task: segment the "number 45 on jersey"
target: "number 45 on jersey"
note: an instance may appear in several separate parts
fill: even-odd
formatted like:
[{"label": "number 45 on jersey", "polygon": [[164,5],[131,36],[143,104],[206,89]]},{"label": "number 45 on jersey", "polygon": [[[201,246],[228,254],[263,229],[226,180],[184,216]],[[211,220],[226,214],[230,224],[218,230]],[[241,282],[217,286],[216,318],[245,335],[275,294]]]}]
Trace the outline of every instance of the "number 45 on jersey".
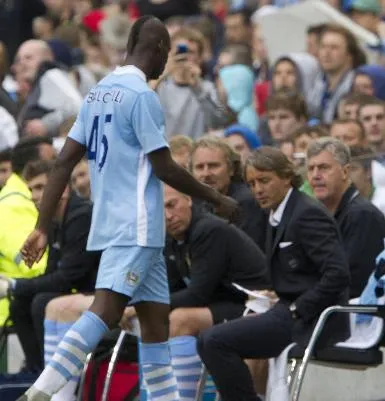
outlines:
[{"label": "number 45 on jersey", "polygon": [[[98,115],[97,114],[94,118],[89,139],[87,146],[87,152],[88,160],[93,160],[98,161],[98,170],[101,171],[106,161],[107,156],[108,152],[108,140],[105,131],[106,125],[111,123],[112,119],[112,114],[108,114],[104,116]],[[100,134],[102,136],[100,146],[98,146],[99,142],[98,139]]]}]

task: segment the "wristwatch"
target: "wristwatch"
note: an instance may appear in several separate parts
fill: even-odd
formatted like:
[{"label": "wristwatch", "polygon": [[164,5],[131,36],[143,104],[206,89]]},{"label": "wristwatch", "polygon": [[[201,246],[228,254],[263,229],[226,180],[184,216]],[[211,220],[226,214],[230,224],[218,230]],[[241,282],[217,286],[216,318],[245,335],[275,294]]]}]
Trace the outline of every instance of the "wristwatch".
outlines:
[{"label": "wristwatch", "polygon": [[289,307],[289,309],[291,313],[293,319],[297,319],[298,317],[296,304],[294,303],[292,303]]}]

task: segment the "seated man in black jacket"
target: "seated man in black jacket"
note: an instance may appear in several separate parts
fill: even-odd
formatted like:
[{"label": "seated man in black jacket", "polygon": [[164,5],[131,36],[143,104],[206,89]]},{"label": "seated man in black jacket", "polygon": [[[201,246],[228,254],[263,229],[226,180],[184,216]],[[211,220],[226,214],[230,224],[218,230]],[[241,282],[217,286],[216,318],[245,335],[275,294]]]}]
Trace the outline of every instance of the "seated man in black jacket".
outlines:
[{"label": "seated man in black jacket", "polygon": [[[246,162],[245,173],[247,181],[261,207],[270,211],[267,240],[267,258],[273,288],[280,299],[273,308],[259,315],[241,318],[209,328],[201,334],[198,343],[199,353],[212,376],[223,401],[255,401],[260,400],[254,389],[250,374],[243,360],[247,358],[265,359],[276,357],[292,342],[305,346],[322,311],[329,306],[348,302],[349,271],[341,240],[335,221],[319,203],[298,190],[302,180],[297,176],[293,165],[281,151],[275,148],[263,147],[255,151]],[[330,318],[317,344],[319,346],[344,340],[349,334],[347,316],[335,316]]]},{"label": "seated man in black jacket", "polygon": [[171,297],[170,332],[170,345],[176,377],[181,398],[194,400],[201,362],[196,350],[196,337],[202,330],[221,322],[240,317],[244,310],[246,297],[233,288],[232,283],[237,283],[247,288],[261,290],[269,287],[265,258],[261,250],[243,231],[211,214],[202,212],[199,208],[193,206],[190,198],[169,187],[165,187],[165,211],[168,240],[165,249]]},{"label": "seated man in black jacket", "polygon": [[358,190],[352,183],[350,176],[350,166],[351,158],[349,148],[336,138],[326,137],[313,141],[309,146],[307,155],[308,173],[308,179],[316,198],[323,203],[335,219],[339,228],[345,250],[349,263],[351,279],[350,290],[350,298],[360,297],[370,275],[375,269],[377,256],[383,249],[383,241],[385,237],[385,218],[381,211],[368,200],[361,196]]},{"label": "seated man in black jacket", "polygon": [[[26,371],[38,371],[43,368],[44,316],[46,306],[50,300],[62,294],[67,294],[74,290],[82,292],[93,292],[100,255],[99,252],[92,252],[86,251],[86,243],[91,222],[92,204],[72,193],[68,186],[62,197],[56,213],[56,220],[50,240],[49,254],[46,272],[41,276],[30,279],[0,279],[0,297],[5,297],[8,291],[12,298],[10,309],[11,318],[26,357]],[[52,163],[47,161],[36,161],[27,165],[24,173],[24,177],[32,193],[32,197],[38,209]]]},{"label": "seated man in black jacket", "polygon": [[[240,217],[236,223],[238,227],[251,237],[260,248],[265,251],[266,232],[267,222],[267,215],[258,205],[250,190],[244,182],[242,177],[241,162],[239,155],[222,139],[215,137],[203,137],[195,142],[192,150],[191,159],[191,171],[195,178],[204,183],[214,188],[223,194],[233,198],[239,203],[240,209]],[[210,206],[207,210],[213,211]]]}]

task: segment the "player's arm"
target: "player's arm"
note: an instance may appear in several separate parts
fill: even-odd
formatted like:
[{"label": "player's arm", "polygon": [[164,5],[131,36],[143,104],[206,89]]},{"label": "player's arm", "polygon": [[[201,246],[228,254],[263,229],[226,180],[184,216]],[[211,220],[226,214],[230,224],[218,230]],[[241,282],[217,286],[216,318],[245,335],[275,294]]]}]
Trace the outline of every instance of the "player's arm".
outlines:
[{"label": "player's arm", "polygon": [[57,209],[58,204],[64,190],[70,178],[71,173],[74,167],[81,159],[85,152],[85,146],[74,140],[67,137],[66,142],[49,176],[48,182],[43,195],[38,219],[35,230],[27,237],[21,250],[21,253],[27,266],[32,267],[33,264],[40,261],[43,255],[47,245],[47,236],[52,220]]},{"label": "player's arm", "polygon": [[41,231],[47,233],[57,208],[59,201],[70,178],[73,169],[82,158],[86,150],[85,146],[70,138],[67,138],[64,146],[56,161],[50,174],[47,185],[45,189],[40,207],[39,217],[35,228]]},{"label": "player's arm", "polygon": [[236,201],[221,194],[210,187],[199,182],[186,170],[173,161],[164,136],[164,118],[160,103],[158,98],[154,92],[147,91],[140,94],[137,98],[135,104],[132,109],[130,122],[135,132],[137,138],[144,152],[148,157],[152,165],[153,170],[156,176],[165,183],[179,191],[191,196],[199,198],[214,204],[216,208],[216,212],[223,217],[233,219],[238,209]]},{"label": "player's arm", "polygon": [[185,169],[180,166],[172,159],[171,154],[168,148],[164,147],[149,153],[148,156],[155,174],[163,182],[177,190],[192,197],[196,197],[214,204],[217,209],[217,213],[226,217],[234,217],[233,215],[237,208],[237,204],[236,201],[221,194],[209,186],[198,181]]}]

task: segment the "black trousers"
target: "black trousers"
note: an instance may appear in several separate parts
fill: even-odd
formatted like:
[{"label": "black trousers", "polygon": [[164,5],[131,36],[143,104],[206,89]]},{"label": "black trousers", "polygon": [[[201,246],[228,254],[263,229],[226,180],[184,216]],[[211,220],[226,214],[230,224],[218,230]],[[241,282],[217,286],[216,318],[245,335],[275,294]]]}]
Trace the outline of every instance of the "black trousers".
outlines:
[{"label": "black trousers", "polygon": [[201,334],[198,341],[198,352],[210,373],[221,396],[222,401],[255,401],[259,399],[255,392],[249,370],[244,362],[244,359],[265,359],[278,356],[292,342],[292,332],[294,321],[287,305],[279,303],[269,311],[261,315],[244,317],[222,324],[216,325]]},{"label": "black trousers", "polygon": [[15,297],[10,306],[10,313],[14,326],[15,330],[20,342],[26,358],[26,367],[29,371],[40,372],[44,367],[44,327],[45,309],[49,301],[64,294],[60,293],[42,293],[31,297]]}]

